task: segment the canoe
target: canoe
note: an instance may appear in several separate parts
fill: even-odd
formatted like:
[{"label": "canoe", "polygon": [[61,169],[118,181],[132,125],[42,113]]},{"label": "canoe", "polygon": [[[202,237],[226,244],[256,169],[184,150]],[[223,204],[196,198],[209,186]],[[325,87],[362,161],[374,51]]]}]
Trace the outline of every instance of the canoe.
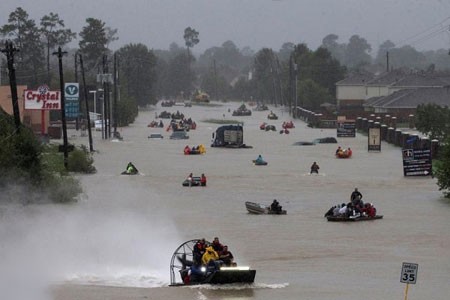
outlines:
[{"label": "canoe", "polygon": [[366,221],[370,221],[383,218],[383,215],[377,215],[374,217],[362,216],[358,217],[354,217],[336,216],[327,216],[327,220],[333,222],[351,222]]},{"label": "canoe", "polygon": [[286,210],[278,211],[280,212],[275,211],[271,211],[269,206],[267,206],[257,203],[247,201],[245,204],[247,211],[252,214],[272,214],[283,215],[287,214]]}]

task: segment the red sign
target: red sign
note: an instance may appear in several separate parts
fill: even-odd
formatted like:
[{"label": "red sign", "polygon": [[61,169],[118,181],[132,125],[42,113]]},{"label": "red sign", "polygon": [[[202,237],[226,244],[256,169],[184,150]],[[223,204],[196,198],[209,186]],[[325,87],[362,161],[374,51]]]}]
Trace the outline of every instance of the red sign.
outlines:
[{"label": "red sign", "polygon": [[61,95],[60,91],[49,91],[47,87],[42,86],[35,90],[25,90],[24,92],[25,106],[24,104],[25,109],[34,110],[61,110]]}]

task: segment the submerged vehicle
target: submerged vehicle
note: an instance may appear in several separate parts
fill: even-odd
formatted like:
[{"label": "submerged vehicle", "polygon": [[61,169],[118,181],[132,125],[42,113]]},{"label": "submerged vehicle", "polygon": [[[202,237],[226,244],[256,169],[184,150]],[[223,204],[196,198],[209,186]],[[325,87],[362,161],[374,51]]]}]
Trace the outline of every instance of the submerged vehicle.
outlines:
[{"label": "submerged vehicle", "polygon": [[270,206],[263,205],[258,203],[246,201],[245,204],[247,211],[251,214],[268,214],[283,215],[287,214],[287,211],[286,210],[276,211],[272,211],[270,208]]},{"label": "submerged vehicle", "polygon": [[197,186],[205,186],[206,184],[207,183],[202,184],[200,176],[193,176],[191,182],[189,179],[185,179],[182,184],[182,186],[192,186],[190,187]]},{"label": "submerged vehicle", "polygon": [[[180,245],[175,251],[172,256],[170,266],[170,286],[198,285],[203,284],[220,284],[243,283],[253,283],[256,275],[256,270],[253,270],[246,266],[233,266],[229,267],[221,266],[213,270],[203,265],[200,269],[202,274],[194,276],[192,274],[191,269],[194,265],[193,258],[194,245],[201,239],[196,239],[187,241]],[[207,246],[212,243],[206,242]]]},{"label": "submerged vehicle", "polygon": [[235,125],[227,125],[221,126],[217,128],[215,133],[212,133],[212,142],[211,147],[216,147],[239,148],[253,148],[250,146],[248,146],[243,143],[243,124],[237,124]]}]

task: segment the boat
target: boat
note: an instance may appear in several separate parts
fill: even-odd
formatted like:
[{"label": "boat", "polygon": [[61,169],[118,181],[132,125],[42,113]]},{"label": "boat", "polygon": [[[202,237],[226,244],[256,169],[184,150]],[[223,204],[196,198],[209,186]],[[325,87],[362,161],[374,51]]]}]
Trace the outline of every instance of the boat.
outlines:
[{"label": "boat", "polygon": [[253,160],[251,161],[255,164],[253,165],[262,166],[268,165],[269,164],[265,161],[261,161]]},{"label": "boat", "polygon": [[182,186],[201,186],[201,177],[197,176],[193,176],[195,177],[192,177],[192,181],[190,183],[188,179],[187,179],[183,181]]},{"label": "boat", "polygon": [[262,204],[247,201],[245,204],[247,211],[252,214],[268,214],[283,215],[287,214],[287,211],[286,210],[276,211],[272,211],[269,206],[266,206]]},{"label": "boat", "polygon": [[336,153],[336,158],[350,158],[352,155],[352,153],[347,151],[342,151],[344,152],[340,152]]},{"label": "boat", "polygon": [[267,117],[268,119],[273,120],[277,120],[278,118],[278,117],[275,113],[271,112],[270,112]]},{"label": "boat", "polygon": [[364,216],[349,216],[351,217],[343,216],[328,216],[326,217],[328,221],[335,222],[351,222],[366,221],[370,221],[383,218],[383,215],[375,215],[374,217]]},{"label": "boat", "polygon": [[[233,266],[229,267],[221,266],[217,269],[207,271],[206,267],[202,267],[202,271],[203,275],[194,279],[189,274],[190,269],[193,264],[193,251],[195,244],[201,239],[196,239],[194,240],[190,240],[185,242],[178,247],[172,255],[170,267],[170,286],[183,286],[190,285],[213,284],[222,284],[245,283],[253,283],[256,275],[256,270],[253,270],[246,266]],[[212,243],[206,242],[207,246]]]}]

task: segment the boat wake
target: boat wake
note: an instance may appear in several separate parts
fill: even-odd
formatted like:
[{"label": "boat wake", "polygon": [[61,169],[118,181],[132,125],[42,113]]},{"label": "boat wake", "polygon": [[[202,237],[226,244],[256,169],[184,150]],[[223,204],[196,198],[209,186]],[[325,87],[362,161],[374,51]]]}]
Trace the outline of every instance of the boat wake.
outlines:
[{"label": "boat wake", "polygon": [[276,289],[285,288],[290,285],[288,284],[290,283],[276,283],[272,284],[260,283],[244,284],[235,283],[231,284],[227,284],[213,285],[209,284],[195,285],[186,286],[187,288],[196,289],[219,290],[235,290],[256,289]]},{"label": "boat wake", "polygon": [[124,287],[147,288],[151,288],[168,286],[169,284],[168,280],[164,279],[158,274],[144,273],[131,273],[133,272],[125,273],[121,274],[109,275],[87,274],[75,274],[67,277],[64,283],[68,284],[89,285],[103,286]]}]

